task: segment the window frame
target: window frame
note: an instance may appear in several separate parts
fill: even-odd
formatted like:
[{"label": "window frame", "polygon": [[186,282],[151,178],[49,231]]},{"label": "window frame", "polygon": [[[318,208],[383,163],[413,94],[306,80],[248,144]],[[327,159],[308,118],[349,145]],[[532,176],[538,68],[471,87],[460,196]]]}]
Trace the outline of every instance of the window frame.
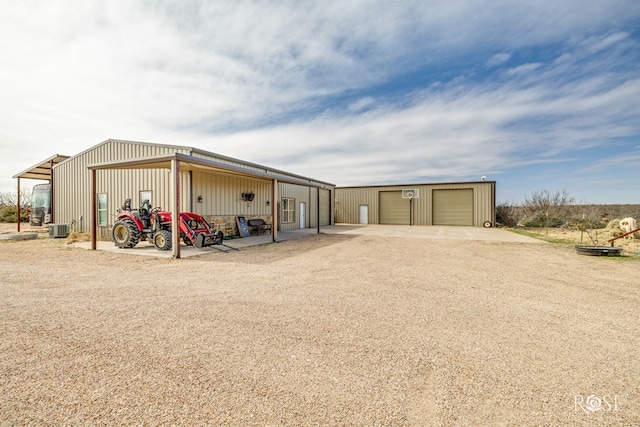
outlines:
[{"label": "window frame", "polygon": [[108,193],[97,193],[97,198],[96,202],[97,206],[97,226],[108,226]]},{"label": "window frame", "polygon": [[[144,200],[149,200],[149,206],[153,207],[153,191],[149,190],[140,190],[139,193],[138,207],[141,208]],[[150,196],[147,198],[142,195],[146,195],[147,194]]]},{"label": "window frame", "polygon": [[282,205],[281,213],[282,217],[282,224],[288,224],[295,223],[296,202],[296,198],[286,197],[282,197],[281,201]]}]

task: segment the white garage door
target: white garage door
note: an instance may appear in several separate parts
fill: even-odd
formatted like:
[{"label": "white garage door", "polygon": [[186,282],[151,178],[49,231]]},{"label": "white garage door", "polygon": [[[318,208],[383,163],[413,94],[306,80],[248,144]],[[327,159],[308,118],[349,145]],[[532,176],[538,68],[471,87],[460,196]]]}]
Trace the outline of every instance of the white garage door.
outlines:
[{"label": "white garage door", "polygon": [[379,194],[380,224],[387,224],[410,225],[410,205],[408,199],[402,199],[402,191],[381,191]]},{"label": "white garage door", "polygon": [[456,225],[473,226],[473,189],[455,189],[451,190],[433,190],[432,195],[433,217],[433,225]]}]

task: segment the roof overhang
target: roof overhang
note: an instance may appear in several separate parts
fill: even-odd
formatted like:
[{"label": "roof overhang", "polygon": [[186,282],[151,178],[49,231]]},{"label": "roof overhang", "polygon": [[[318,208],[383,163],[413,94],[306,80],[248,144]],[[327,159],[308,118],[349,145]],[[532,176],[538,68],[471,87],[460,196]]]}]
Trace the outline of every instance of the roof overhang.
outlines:
[{"label": "roof overhang", "polygon": [[13,178],[25,178],[29,179],[46,180],[52,180],[52,168],[59,163],[69,158],[70,156],[57,154],[21,172],[13,176]]},{"label": "roof overhang", "polygon": [[88,169],[93,170],[113,170],[136,169],[171,169],[172,160],[180,162],[180,167],[181,171],[200,170],[265,180],[271,180],[276,179],[281,182],[302,185],[317,188],[328,188],[326,184],[297,177],[292,177],[282,173],[266,168],[245,168],[224,162],[196,157],[180,153],[173,153],[168,155],[154,156],[127,160],[92,164],[88,165]]}]

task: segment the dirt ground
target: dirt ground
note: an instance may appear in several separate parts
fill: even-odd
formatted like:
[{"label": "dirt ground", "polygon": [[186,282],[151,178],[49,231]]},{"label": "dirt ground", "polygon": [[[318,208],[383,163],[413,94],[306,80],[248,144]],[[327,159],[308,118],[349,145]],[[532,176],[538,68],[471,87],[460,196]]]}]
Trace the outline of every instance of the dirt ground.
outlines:
[{"label": "dirt ground", "polygon": [[438,240],[369,235],[322,234],[273,244],[179,260],[141,257],[71,248],[64,240],[0,241],[0,425],[134,425],[347,426],[421,426],[640,425],[640,258],[636,255],[612,258],[579,256],[570,245],[466,240]]}]

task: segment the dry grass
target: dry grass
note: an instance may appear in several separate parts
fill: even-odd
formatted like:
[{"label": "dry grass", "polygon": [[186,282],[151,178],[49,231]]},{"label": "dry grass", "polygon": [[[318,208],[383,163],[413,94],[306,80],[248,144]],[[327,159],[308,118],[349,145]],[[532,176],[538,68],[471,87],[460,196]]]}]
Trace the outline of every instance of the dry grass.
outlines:
[{"label": "dry grass", "polygon": [[[567,243],[572,245],[579,244],[583,245],[610,246],[609,240],[619,236],[623,234],[618,226],[619,220],[616,219],[609,222],[605,228],[582,231],[576,228],[529,229],[526,230],[530,235],[560,243]],[[638,255],[640,248],[640,233],[635,233],[635,235],[625,238],[621,238],[614,241],[614,246],[623,248],[623,255],[631,256]]]},{"label": "dry grass", "polygon": [[[181,260],[144,258],[74,249],[57,239],[0,243],[0,425],[346,425],[433,426],[478,425],[640,425],[640,324],[639,259],[622,262],[576,255],[572,248],[560,245],[404,238],[381,236],[316,235],[287,242]],[[583,406],[590,397],[614,402],[616,406]]]},{"label": "dry grass", "polygon": [[89,233],[84,233],[70,232],[66,239],[67,243],[70,244],[78,242],[89,241],[91,240],[91,234]]}]

